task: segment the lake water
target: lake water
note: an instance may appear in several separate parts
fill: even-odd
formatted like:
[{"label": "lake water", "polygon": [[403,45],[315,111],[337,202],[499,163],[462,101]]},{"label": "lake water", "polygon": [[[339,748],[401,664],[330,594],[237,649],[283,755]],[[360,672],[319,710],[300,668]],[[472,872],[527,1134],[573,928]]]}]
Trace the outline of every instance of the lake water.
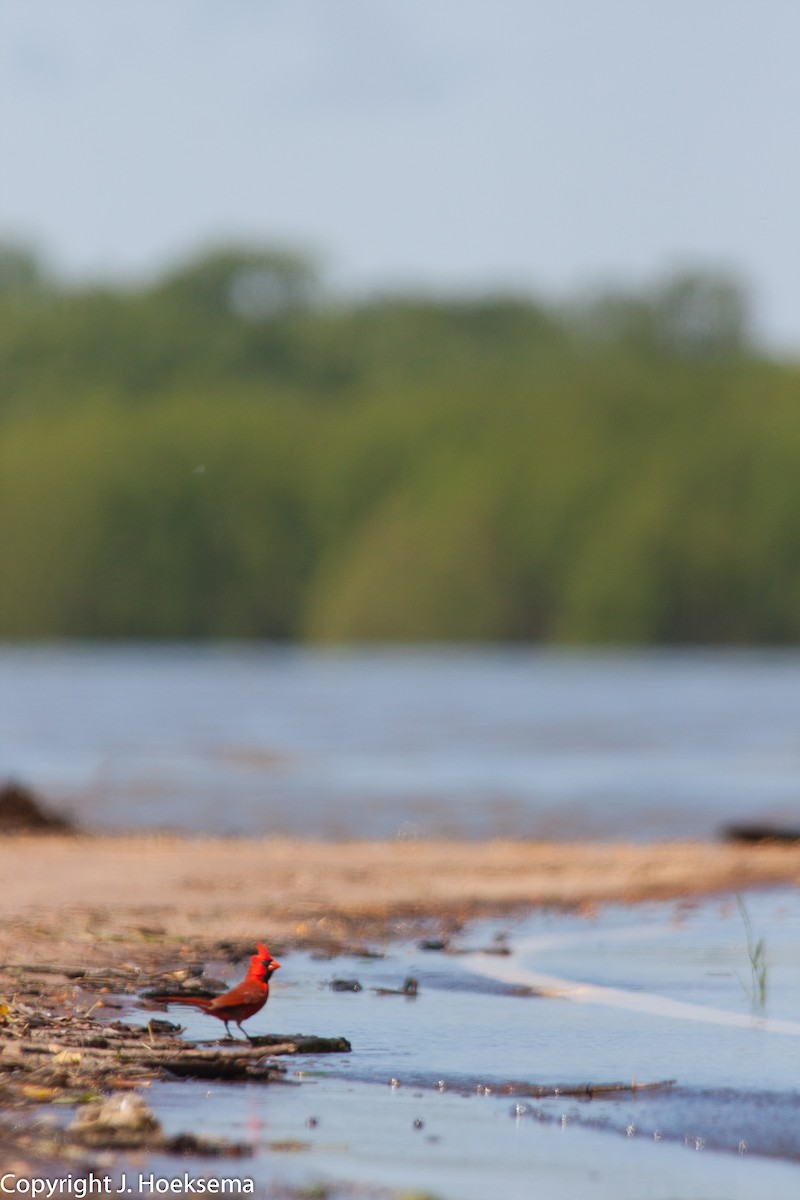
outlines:
[{"label": "lake water", "polygon": [[800,655],[794,652],[730,652],[576,653],[519,649],[308,650],[249,644],[201,646],[56,644],[0,647],[0,776],[20,779],[91,827],[118,830],[150,827],[225,834],[300,834],[332,838],[513,835],[561,839],[589,837],[642,839],[713,836],[727,821],[759,819],[800,826]]}]

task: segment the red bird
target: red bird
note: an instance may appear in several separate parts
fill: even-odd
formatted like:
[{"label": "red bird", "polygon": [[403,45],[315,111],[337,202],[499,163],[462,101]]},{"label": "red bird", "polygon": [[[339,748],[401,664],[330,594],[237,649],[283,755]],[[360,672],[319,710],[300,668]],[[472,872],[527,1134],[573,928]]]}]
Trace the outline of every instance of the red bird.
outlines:
[{"label": "red bird", "polygon": [[269,980],[274,972],[282,965],[272,957],[264,944],[258,943],[258,954],[251,958],[248,973],[244,980],[227,992],[212,998],[183,995],[159,996],[159,1001],[165,1004],[175,1003],[197,1007],[224,1022],[227,1036],[231,1037],[228,1022],[234,1021],[248,1040],[253,1041],[243,1028],[241,1022],[255,1015],[267,1002],[269,995]]}]

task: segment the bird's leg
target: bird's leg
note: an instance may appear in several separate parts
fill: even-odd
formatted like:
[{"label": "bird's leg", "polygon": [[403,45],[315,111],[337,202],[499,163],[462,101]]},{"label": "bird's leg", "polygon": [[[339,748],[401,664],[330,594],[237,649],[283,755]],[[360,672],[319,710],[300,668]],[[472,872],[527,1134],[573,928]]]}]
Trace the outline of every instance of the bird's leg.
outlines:
[{"label": "bird's leg", "polygon": [[233,1040],[230,1032],[228,1020],[224,1021],[226,1032],[226,1039]]},{"label": "bird's leg", "polygon": [[238,1028],[239,1028],[242,1034],[246,1037],[248,1041],[251,1045],[255,1044],[250,1036],[243,1028],[240,1022],[237,1021]]}]

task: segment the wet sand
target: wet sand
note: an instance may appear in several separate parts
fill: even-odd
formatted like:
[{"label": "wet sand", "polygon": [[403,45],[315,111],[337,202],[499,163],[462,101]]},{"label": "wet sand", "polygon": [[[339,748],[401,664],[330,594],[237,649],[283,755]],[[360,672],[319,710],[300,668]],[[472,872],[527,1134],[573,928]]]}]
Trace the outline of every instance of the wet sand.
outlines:
[{"label": "wet sand", "polygon": [[303,944],[391,935],[412,923],[441,922],[443,927],[473,918],[537,906],[581,907],[613,901],[632,902],[683,897],[800,882],[800,846],[681,843],[653,844],[569,844],[510,841],[337,843],[278,839],[223,839],[156,836],[25,836],[0,838],[0,955],[5,962],[29,961],[34,952],[72,961],[77,950],[93,964],[144,941],[165,950],[179,941],[198,950],[228,939]]}]

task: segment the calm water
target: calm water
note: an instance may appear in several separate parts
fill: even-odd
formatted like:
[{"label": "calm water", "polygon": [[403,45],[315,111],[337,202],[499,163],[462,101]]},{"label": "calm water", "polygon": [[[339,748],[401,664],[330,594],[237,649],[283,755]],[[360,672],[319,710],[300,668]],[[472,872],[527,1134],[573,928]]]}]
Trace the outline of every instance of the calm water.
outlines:
[{"label": "calm water", "polygon": [[728,820],[759,818],[800,826],[800,655],[792,652],[577,654],[514,649],[347,651],[292,650],[252,644],[208,647],[165,645],[101,647],[69,644],[0,648],[0,777],[17,776],[94,828],[156,827],[235,834],[295,833],[331,837],[410,837],[431,834],[650,838],[712,835]]},{"label": "calm water", "polygon": [[[234,1169],[263,1183],[346,1180],[432,1193],[447,1200],[476,1200],[495,1195],[517,1200],[542,1195],[551,1200],[751,1200],[757,1196],[796,1200],[800,1183],[800,1094],[796,1084],[800,1034],[800,899],[793,889],[748,896],[751,929],[766,938],[769,966],[765,1004],[753,1003],[744,921],[736,903],[712,898],[692,907],[672,904],[606,908],[595,917],[539,912],[511,924],[485,923],[463,932],[457,956],[422,951],[414,942],[392,944],[383,959],[344,958],[322,963],[301,952],[286,954],[268,1008],[252,1021],[253,1032],[303,1030],[348,1037],[353,1053],[288,1061],[290,1086],[156,1083],[147,1096],[171,1133],[191,1128],[249,1142],[255,1153]],[[545,1087],[626,1082],[676,1080],[674,1088],[583,1099],[561,1094],[542,1099],[502,1094],[505,1083]],[[420,980],[417,998],[376,995],[375,987],[396,987],[408,973]],[[186,1010],[180,1016],[192,1038],[215,1036],[205,1015]],[[546,996],[516,995],[513,984],[537,982],[545,974],[552,988]],[[328,983],[335,974],[361,981],[362,992],[333,992]],[[508,955],[485,954],[480,947],[497,947],[500,933]],[[214,1162],[204,1168],[212,1174],[225,1173]],[[164,1163],[164,1174],[183,1167]]]}]

